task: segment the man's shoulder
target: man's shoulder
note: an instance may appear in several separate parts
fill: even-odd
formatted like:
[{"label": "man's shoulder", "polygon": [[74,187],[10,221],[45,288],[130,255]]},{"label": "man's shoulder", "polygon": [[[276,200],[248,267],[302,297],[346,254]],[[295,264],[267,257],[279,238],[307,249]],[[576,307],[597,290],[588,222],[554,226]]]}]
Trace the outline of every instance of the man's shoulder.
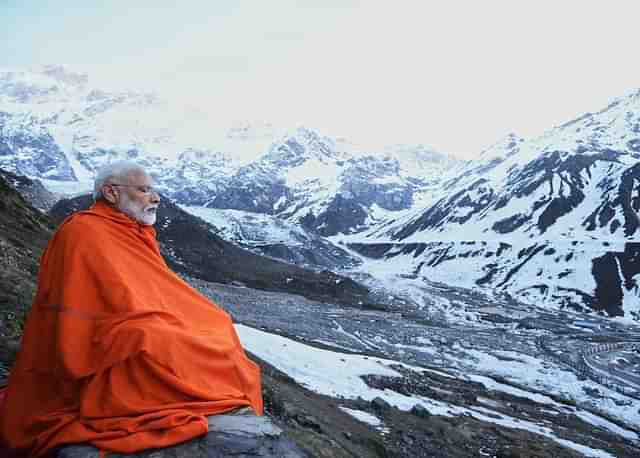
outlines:
[{"label": "man's shoulder", "polygon": [[81,210],[70,215],[60,224],[59,230],[73,231],[80,230],[85,230],[98,224],[99,224],[99,220],[90,212],[85,210]]},{"label": "man's shoulder", "polygon": [[69,216],[62,222],[57,231],[57,237],[70,238],[75,241],[86,240],[93,240],[98,233],[104,232],[104,220],[100,218],[88,211],[79,211]]}]

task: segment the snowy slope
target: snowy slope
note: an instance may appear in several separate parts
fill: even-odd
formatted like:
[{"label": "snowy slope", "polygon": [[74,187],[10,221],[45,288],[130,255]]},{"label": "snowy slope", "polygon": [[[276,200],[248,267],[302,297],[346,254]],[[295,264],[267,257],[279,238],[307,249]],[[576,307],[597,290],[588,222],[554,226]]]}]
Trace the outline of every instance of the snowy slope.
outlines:
[{"label": "snowy slope", "polygon": [[432,192],[430,204],[424,210],[407,212],[403,217],[389,220],[361,234],[337,237],[366,254],[386,250],[383,260],[393,258],[400,270],[460,286],[498,288],[527,301],[542,305],[602,310],[611,315],[640,318],[639,270],[637,262],[640,245],[633,242],[638,238],[640,199],[640,91],[616,100],[600,112],[585,115],[528,141],[511,136],[484,152],[479,161],[473,161],[443,180],[442,187]]},{"label": "snowy slope", "polygon": [[[235,325],[242,344],[250,351],[285,373],[310,390],[339,399],[362,399],[370,401],[376,398],[381,398],[398,409],[409,411],[417,405],[421,406],[433,415],[451,416],[466,415],[504,427],[524,429],[548,437],[564,446],[578,451],[582,456],[610,458],[614,456],[600,449],[594,449],[559,437],[549,426],[550,422],[526,421],[509,417],[490,409],[469,408],[435,399],[428,396],[402,393],[387,389],[378,389],[368,386],[362,379],[368,375],[400,377],[399,368],[418,373],[424,371],[455,379],[450,374],[405,364],[387,359],[340,353],[316,348],[296,341],[241,325]],[[548,363],[517,353],[508,356],[517,363],[507,364],[492,355],[472,350],[462,355],[465,361],[475,361],[476,370],[493,375],[499,373],[503,376],[527,385],[544,386],[544,392],[557,392],[569,386],[575,399],[582,400],[586,397],[582,389],[585,383],[578,380],[573,373],[557,368],[549,369]],[[603,418],[580,409],[556,402],[551,397],[515,388],[510,385],[498,383],[490,377],[479,375],[461,376],[457,377],[474,380],[488,389],[510,394],[539,403],[549,409],[558,409],[566,414],[575,414],[585,421],[632,440],[637,440],[638,434],[634,431],[619,426]],[[613,407],[607,406],[608,413],[622,417],[635,425],[638,421],[638,414],[629,407],[623,408],[611,403]],[[380,419],[362,411],[344,410],[375,427],[381,426]]]},{"label": "snowy slope", "polygon": [[182,206],[184,210],[203,219],[217,228],[219,236],[259,254],[276,258],[295,264],[316,269],[329,269],[333,270],[349,268],[359,264],[359,259],[351,255],[341,248],[334,245],[316,234],[306,231],[298,225],[283,220],[275,216],[235,210],[225,210],[193,206]]}]

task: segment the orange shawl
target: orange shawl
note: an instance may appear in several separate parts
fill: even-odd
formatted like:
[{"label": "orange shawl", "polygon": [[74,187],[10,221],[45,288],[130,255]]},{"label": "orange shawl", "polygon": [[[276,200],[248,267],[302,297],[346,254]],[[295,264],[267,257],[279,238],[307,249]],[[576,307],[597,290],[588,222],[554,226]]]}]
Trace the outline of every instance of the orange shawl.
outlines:
[{"label": "orange shawl", "polygon": [[172,445],[206,433],[208,428],[205,416],[219,414],[241,406],[251,406],[257,414],[263,414],[259,368],[246,357],[228,314],[210,302],[169,270],[160,254],[153,228],[140,225],[104,203],[97,203],[90,209],[71,216],[63,223],[50,242],[41,260],[38,291],[28,318],[18,359],[11,373],[6,401],[0,413],[0,435],[12,448],[26,451],[34,458],[62,444],[88,442],[103,450],[126,453]]}]

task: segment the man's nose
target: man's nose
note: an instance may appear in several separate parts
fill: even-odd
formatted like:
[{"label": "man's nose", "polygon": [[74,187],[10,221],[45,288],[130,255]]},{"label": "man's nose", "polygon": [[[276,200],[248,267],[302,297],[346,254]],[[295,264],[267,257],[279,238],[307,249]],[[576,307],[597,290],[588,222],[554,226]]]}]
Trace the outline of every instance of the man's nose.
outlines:
[{"label": "man's nose", "polygon": [[160,196],[158,192],[154,191],[152,191],[150,197],[150,201],[153,203],[159,203],[160,201]]}]

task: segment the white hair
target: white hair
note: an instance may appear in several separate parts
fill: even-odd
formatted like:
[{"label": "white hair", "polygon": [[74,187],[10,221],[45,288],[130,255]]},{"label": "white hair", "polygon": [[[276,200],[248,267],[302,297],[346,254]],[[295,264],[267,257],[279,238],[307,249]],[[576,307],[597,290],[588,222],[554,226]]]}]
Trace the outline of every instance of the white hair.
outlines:
[{"label": "white hair", "polygon": [[122,160],[103,165],[98,171],[95,177],[94,184],[94,190],[93,194],[94,200],[104,199],[101,188],[113,178],[120,180],[127,179],[130,175],[137,174],[146,174],[144,168],[135,162],[126,160]]}]

